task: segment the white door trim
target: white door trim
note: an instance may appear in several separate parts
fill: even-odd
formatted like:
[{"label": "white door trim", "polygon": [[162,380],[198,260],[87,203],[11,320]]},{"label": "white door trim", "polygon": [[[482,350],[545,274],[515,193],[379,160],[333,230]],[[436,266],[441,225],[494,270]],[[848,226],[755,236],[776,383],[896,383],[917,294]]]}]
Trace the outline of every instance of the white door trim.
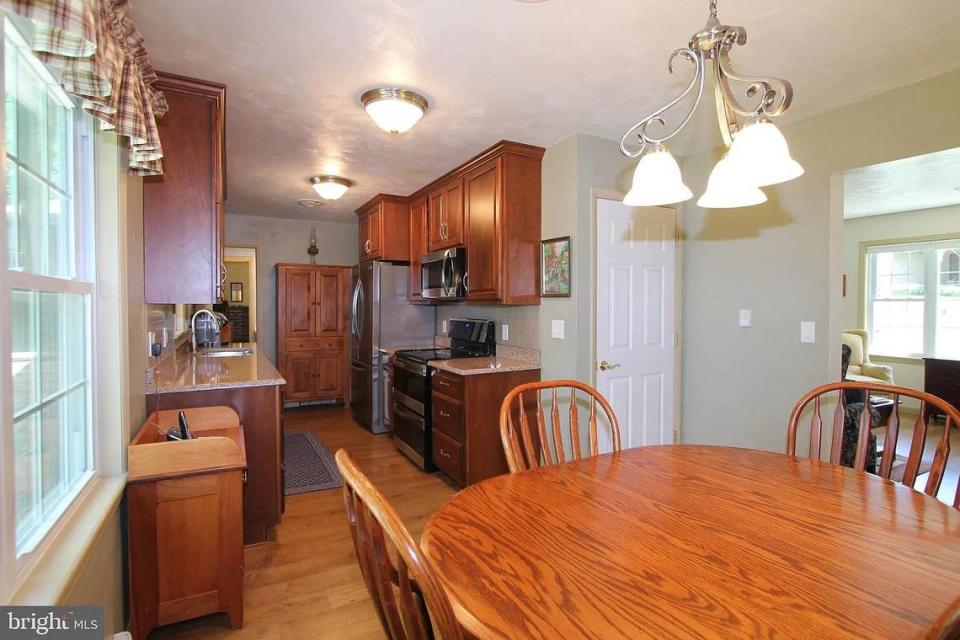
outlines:
[{"label": "white door trim", "polygon": [[[683,286],[683,239],[685,235],[683,223],[683,215],[684,209],[682,205],[669,205],[676,213],[675,291],[675,322],[676,346],[674,360],[674,442],[680,442],[682,438],[682,387],[683,371],[682,366]],[[597,201],[602,199],[622,201],[626,194],[614,189],[593,187],[590,192],[591,206],[589,234],[589,258],[591,297],[589,358],[590,366],[589,383],[596,388],[597,382],[597,315],[598,295],[597,272]]]}]

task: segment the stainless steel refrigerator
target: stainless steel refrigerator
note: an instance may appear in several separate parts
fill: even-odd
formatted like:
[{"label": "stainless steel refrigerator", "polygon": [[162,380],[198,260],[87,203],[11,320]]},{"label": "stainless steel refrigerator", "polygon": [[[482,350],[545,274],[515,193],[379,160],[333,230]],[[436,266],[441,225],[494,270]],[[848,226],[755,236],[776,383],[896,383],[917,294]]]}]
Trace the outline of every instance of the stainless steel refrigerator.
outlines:
[{"label": "stainless steel refrigerator", "polygon": [[350,408],[355,420],[375,433],[383,433],[389,430],[384,424],[383,389],[383,375],[380,351],[382,347],[434,345],[436,313],[432,306],[412,305],[408,302],[409,267],[384,263],[367,261],[353,269],[353,288],[351,308],[351,345]]}]

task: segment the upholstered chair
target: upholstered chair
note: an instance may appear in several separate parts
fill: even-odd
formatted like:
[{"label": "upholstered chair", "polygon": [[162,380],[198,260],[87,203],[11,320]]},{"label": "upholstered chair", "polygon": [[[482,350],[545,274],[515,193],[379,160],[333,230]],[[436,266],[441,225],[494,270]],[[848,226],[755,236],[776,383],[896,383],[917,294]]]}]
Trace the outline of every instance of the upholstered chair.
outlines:
[{"label": "upholstered chair", "polygon": [[893,371],[890,366],[870,362],[869,355],[869,333],[864,330],[847,330],[842,333],[842,343],[850,347],[851,351],[850,361],[846,380],[857,382],[877,383],[894,385]]}]

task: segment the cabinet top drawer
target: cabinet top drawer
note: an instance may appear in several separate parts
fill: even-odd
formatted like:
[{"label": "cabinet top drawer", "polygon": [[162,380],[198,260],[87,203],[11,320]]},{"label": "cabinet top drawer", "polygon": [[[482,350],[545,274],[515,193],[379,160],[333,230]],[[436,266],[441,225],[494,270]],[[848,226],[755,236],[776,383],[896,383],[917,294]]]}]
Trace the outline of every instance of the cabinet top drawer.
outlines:
[{"label": "cabinet top drawer", "polygon": [[443,371],[438,370],[433,374],[432,389],[436,392],[457,400],[462,400],[463,396],[463,377]]},{"label": "cabinet top drawer", "polygon": [[307,350],[320,351],[343,351],[343,338],[337,337],[303,337],[299,338],[288,338],[286,341],[286,351],[303,351]]}]

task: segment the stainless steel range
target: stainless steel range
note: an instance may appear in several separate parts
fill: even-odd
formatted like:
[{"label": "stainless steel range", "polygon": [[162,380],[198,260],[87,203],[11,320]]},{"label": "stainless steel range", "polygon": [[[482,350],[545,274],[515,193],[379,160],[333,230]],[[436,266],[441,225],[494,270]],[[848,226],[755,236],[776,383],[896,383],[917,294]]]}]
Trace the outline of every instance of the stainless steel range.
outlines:
[{"label": "stainless steel range", "polygon": [[394,422],[393,426],[395,447],[425,471],[435,471],[432,455],[431,382],[435,369],[428,365],[429,361],[473,357],[487,357],[496,355],[495,326],[493,321],[472,319],[450,319],[448,332],[451,342],[450,349],[402,350],[396,352],[394,362]]}]

